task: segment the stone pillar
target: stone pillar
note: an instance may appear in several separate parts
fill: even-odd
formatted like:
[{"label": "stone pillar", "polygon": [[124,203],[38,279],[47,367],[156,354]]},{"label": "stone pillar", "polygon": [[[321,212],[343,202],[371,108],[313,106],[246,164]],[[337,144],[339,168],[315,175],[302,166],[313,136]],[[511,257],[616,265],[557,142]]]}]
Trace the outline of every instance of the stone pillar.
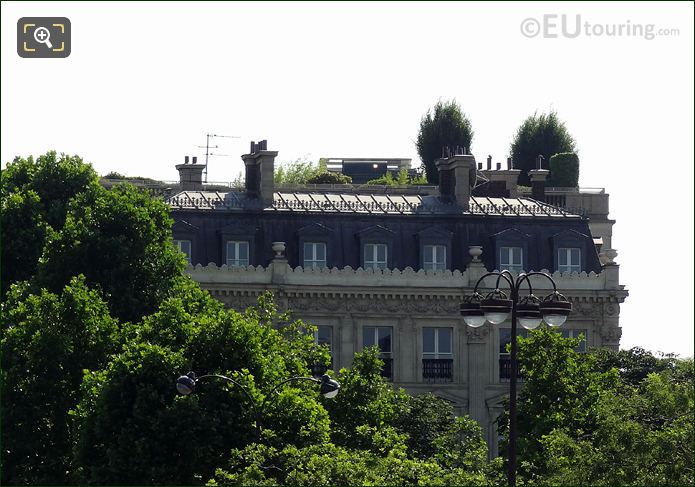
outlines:
[{"label": "stone pillar", "polygon": [[419,356],[417,350],[417,330],[412,316],[400,317],[398,322],[400,333],[396,334],[400,336],[399,352],[397,355],[397,366],[400,371],[399,378],[399,382],[417,382],[417,375]]},{"label": "stone pillar", "polygon": [[490,335],[491,325],[487,323],[479,328],[466,327],[467,340],[468,372],[468,410],[470,417],[478,421],[486,437],[486,442],[490,441],[489,435],[487,405],[485,399],[485,387],[489,379],[489,365],[491,362],[488,356],[488,338]]},{"label": "stone pillar", "polygon": [[351,367],[354,355],[357,350],[357,326],[351,314],[349,312],[340,317],[339,331],[340,347],[340,367]]}]

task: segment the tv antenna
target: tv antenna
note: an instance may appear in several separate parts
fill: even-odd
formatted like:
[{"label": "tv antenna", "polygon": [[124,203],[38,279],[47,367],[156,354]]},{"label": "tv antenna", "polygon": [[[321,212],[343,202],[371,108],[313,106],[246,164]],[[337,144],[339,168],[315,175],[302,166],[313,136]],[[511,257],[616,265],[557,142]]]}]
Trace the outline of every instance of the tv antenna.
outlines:
[{"label": "tv antenna", "polygon": [[210,156],[221,157],[233,157],[232,155],[215,153],[211,152],[210,153],[210,149],[217,149],[220,147],[218,145],[210,146],[210,138],[240,138],[239,136],[235,136],[212,134],[206,134],[206,146],[195,146],[201,148],[205,148],[205,161],[204,178],[204,182],[207,183],[208,181],[208,160]]}]

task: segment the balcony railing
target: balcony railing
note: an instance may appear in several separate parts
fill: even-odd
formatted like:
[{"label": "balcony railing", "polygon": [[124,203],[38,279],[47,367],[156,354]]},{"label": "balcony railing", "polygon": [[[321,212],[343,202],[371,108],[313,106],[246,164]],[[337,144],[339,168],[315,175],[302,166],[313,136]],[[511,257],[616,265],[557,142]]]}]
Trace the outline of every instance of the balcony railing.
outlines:
[{"label": "balcony railing", "polygon": [[453,378],[453,359],[423,359],[423,379],[428,382],[452,382]]},{"label": "balcony railing", "polygon": [[[511,376],[511,360],[509,357],[499,358],[499,375],[500,381],[506,381],[510,380]],[[520,370],[517,370],[517,379],[524,379],[521,375]]]}]

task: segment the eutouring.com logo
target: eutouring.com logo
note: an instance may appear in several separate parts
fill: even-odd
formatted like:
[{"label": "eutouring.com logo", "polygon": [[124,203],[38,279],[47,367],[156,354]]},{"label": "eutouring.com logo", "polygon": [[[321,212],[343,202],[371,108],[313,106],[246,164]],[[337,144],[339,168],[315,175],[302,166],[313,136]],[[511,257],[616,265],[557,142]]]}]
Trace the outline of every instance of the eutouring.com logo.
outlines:
[{"label": "eutouring.com logo", "polygon": [[658,37],[674,37],[680,34],[679,29],[671,28],[659,28],[654,24],[633,23],[629,19],[622,23],[595,23],[583,20],[580,14],[572,15],[545,14],[538,18],[530,17],[523,20],[520,25],[521,34],[529,38],[539,37],[546,38],[568,38],[572,39],[583,37],[616,37],[639,38],[647,40],[652,40]]}]

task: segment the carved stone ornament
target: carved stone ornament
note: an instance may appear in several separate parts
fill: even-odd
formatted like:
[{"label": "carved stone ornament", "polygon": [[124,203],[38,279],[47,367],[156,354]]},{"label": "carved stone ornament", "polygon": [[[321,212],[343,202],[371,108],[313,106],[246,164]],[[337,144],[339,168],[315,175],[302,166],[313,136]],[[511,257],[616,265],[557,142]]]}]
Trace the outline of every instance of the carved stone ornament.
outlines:
[{"label": "carved stone ornament", "polygon": [[486,323],[482,326],[474,328],[466,325],[466,333],[468,337],[468,343],[477,342],[486,342],[487,338],[490,333],[491,327],[489,323]]}]

